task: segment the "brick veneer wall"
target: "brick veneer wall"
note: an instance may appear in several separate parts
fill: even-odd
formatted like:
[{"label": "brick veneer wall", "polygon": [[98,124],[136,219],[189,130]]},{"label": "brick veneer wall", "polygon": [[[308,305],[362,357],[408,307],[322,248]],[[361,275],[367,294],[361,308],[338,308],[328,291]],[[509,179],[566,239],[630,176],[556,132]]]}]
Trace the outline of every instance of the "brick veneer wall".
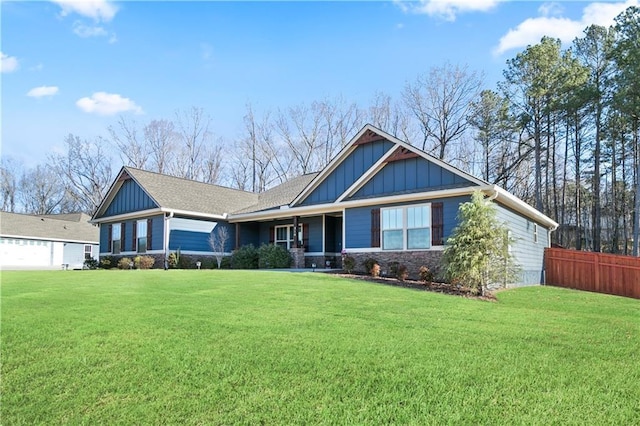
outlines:
[{"label": "brick veneer wall", "polygon": [[396,262],[407,267],[407,271],[410,279],[419,279],[419,267],[426,266],[431,269],[435,277],[442,278],[443,272],[441,268],[443,252],[442,250],[430,250],[428,251],[385,252],[365,253],[348,253],[347,255],[352,256],[356,261],[355,272],[368,273],[365,269],[364,265],[364,261],[370,258],[376,260],[381,268],[381,274],[385,273],[389,276],[390,262]]}]

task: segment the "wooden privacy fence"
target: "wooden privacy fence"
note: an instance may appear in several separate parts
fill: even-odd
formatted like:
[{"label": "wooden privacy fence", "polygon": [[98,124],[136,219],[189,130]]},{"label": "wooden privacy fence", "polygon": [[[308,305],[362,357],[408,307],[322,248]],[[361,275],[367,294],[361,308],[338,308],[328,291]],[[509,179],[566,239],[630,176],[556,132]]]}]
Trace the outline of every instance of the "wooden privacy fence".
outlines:
[{"label": "wooden privacy fence", "polygon": [[640,299],[640,258],[636,257],[553,248],[546,248],[545,253],[545,284],[550,285],[635,298]]}]

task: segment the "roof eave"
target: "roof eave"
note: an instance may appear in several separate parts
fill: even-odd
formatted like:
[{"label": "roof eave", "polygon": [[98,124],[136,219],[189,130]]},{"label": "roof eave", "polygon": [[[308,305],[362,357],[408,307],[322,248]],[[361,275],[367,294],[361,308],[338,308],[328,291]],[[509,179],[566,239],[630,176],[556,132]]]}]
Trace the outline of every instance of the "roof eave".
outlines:
[{"label": "roof eave", "polygon": [[242,222],[266,220],[296,216],[319,214],[341,211],[346,208],[350,208],[417,201],[468,195],[472,194],[476,189],[487,190],[489,186],[482,187],[474,186],[466,186],[464,187],[434,191],[420,192],[405,194],[345,201],[303,206],[280,206],[280,208],[266,211],[235,214],[229,215],[229,222]]}]

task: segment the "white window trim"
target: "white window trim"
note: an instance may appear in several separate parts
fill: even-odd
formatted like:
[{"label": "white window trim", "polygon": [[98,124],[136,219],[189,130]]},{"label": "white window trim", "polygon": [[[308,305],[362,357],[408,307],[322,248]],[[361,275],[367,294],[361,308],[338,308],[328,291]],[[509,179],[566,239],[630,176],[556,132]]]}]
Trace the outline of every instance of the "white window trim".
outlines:
[{"label": "white window trim", "polygon": [[[428,241],[428,247],[411,249],[408,248],[408,229],[424,229],[422,228],[408,228],[407,224],[408,222],[407,208],[426,207],[429,215],[429,225],[427,228],[431,237],[433,218],[431,210],[431,203],[422,203],[420,204],[410,204],[406,205],[385,207],[380,209],[380,249],[376,249],[383,252],[416,251],[427,251],[439,247],[444,247],[442,246],[433,246],[430,238]],[[402,219],[403,225],[402,229],[403,247],[402,249],[384,249],[383,226],[383,215],[385,210],[395,210],[397,209],[402,209]],[[391,230],[396,230],[401,228],[388,229]]]},{"label": "white window trim", "polygon": [[[122,232],[122,226],[125,226],[121,223],[113,223],[111,229],[112,229],[111,236],[111,254],[121,254],[123,250],[122,249],[122,242],[121,238]],[[115,243],[117,240],[119,243],[119,249],[116,253],[115,248]],[[115,231],[117,227],[117,232]]]},{"label": "white window trim", "polygon": [[[142,219],[144,220],[139,220],[135,222],[136,230],[136,252],[139,253],[145,253],[148,251],[147,236],[148,238],[147,219]],[[145,250],[143,251],[140,250],[140,241],[141,237],[145,239]],[[144,236],[141,235],[140,230],[140,225],[144,223]]]},{"label": "white window trim", "polygon": [[[274,226],[274,244],[278,245],[280,243],[286,243],[286,249],[288,250],[292,249],[293,239],[284,240],[280,240],[277,238],[278,234],[278,228],[287,228],[287,233],[288,237],[291,237],[294,225],[292,224],[288,224],[286,225],[280,225]],[[303,238],[302,232],[303,228],[303,223],[298,224],[299,229],[298,234],[298,241],[302,242]]]}]

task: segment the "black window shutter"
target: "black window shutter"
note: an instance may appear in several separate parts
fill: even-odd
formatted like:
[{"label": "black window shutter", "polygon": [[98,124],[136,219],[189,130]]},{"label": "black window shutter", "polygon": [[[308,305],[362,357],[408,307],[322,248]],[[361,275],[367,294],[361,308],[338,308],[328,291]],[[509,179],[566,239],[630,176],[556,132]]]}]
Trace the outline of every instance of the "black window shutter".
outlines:
[{"label": "black window shutter", "polygon": [[150,218],[148,219],[147,220],[147,249],[150,250],[152,249],[152,224],[153,220]]},{"label": "black window shutter", "polygon": [[376,208],[371,210],[371,247],[380,247],[380,209]]},{"label": "black window shutter", "polygon": [[120,242],[121,246],[120,250],[123,251],[125,251],[125,229],[126,223],[122,222],[120,228]]},{"label": "black window shutter", "polygon": [[110,223],[107,227],[108,231],[107,250],[107,252],[111,252],[112,250],[112,226]]},{"label": "black window shutter", "polygon": [[269,243],[272,244],[275,242],[275,229],[272,225],[269,229]]},{"label": "black window shutter", "polygon": [[137,249],[137,221],[133,221],[132,224],[133,227],[132,232],[132,251],[134,251],[134,253]]},{"label": "black window shutter", "polygon": [[443,203],[440,202],[436,203],[432,203],[431,207],[432,211],[432,245],[436,246],[440,246],[444,244],[443,237]]}]

